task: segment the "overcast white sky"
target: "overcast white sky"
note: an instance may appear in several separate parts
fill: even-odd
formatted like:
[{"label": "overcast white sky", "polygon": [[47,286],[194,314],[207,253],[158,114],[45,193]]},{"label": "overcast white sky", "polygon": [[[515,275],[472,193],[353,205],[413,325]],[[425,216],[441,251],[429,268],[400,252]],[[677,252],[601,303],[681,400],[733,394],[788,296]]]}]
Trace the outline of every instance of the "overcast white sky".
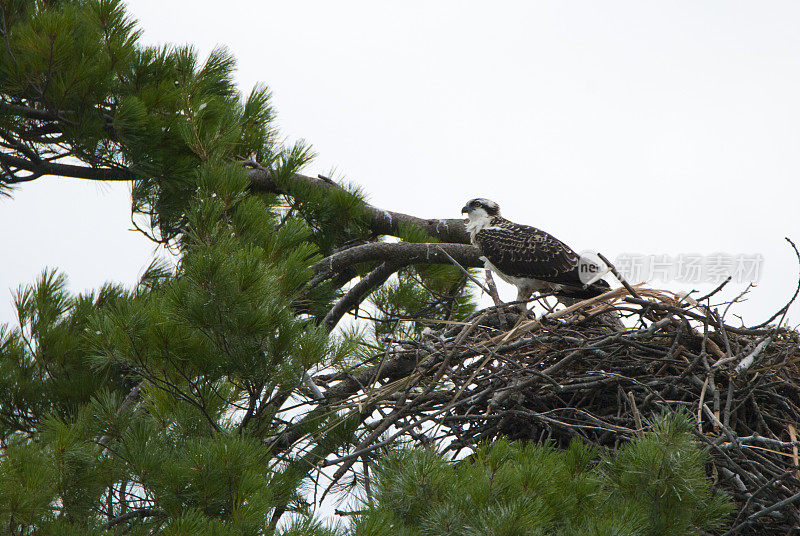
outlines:
[{"label": "overcast white sky", "polygon": [[[261,80],[272,88],[282,130],[289,139],[306,138],[320,154],[307,173],[330,173],[362,186],[376,206],[426,217],[457,217],[466,199],[481,196],[497,200],[507,218],[548,230],[578,250],[598,249],[613,259],[621,254],[762,254],[761,284],[738,310],[750,324],[765,320],[793,294],[798,268],[784,235],[800,241],[800,217],[797,213],[800,163],[800,2],[673,1],[405,2],[230,2],[129,0],[129,13],[140,21],[146,43],[192,43],[205,55],[216,45],[227,45],[239,61],[239,79],[244,92]],[[9,289],[31,281],[46,266],[57,266],[69,275],[73,290],[93,289],[108,279],[131,284],[150,261],[153,246],[130,228],[128,188],[51,177],[21,187],[11,200],[0,200],[3,258],[0,268],[0,322],[13,320]],[[676,289],[687,286],[659,281],[656,285]],[[795,306],[789,318],[800,322],[800,307]]]}]

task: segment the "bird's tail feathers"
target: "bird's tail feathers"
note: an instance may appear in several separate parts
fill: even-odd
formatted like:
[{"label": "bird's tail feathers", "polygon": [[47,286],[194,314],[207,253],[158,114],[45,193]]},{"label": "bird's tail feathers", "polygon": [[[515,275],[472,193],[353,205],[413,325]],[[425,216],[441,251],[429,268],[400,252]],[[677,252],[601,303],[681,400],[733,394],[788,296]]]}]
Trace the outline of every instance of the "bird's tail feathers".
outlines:
[{"label": "bird's tail feathers", "polygon": [[609,291],[611,288],[609,284],[601,279],[585,287],[562,287],[558,293],[568,297],[586,299],[594,297]]}]

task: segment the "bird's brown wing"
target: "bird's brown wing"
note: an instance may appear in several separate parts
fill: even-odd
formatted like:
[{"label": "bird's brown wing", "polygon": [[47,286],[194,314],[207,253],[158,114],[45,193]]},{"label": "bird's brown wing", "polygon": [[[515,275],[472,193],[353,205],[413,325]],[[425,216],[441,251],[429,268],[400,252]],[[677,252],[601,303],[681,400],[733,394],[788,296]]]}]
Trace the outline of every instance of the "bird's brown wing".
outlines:
[{"label": "bird's brown wing", "polygon": [[582,286],[578,273],[578,264],[580,257],[568,246],[548,233],[530,226],[522,225],[498,218],[488,227],[483,229],[476,234],[475,241],[482,253],[497,269],[510,276],[536,279],[554,283],[572,286]]}]

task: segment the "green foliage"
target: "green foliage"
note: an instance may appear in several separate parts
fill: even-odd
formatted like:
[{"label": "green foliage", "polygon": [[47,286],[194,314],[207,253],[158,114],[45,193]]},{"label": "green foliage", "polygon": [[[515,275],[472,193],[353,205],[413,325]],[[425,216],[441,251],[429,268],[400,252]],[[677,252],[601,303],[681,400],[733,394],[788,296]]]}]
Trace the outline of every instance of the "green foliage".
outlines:
[{"label": "green foliage", "polygon": [[[297,180],[296,173],[314,157],[306,142],[285,145],[277,133],[269,89],[258,85],[245,97],[234,84],[235,59],[222,47],[202,59],[191,46],[142,47],[139,32],[120,0],[9,0],[2,3],[4,40],[0,50],[0,130],[6,154],[57,163],[67,158],[89,168],[133,177],[132,209],[135,225],[179,256],[176,264],[154,261],[131,290],[111,285],[81,296],[68,293],[65,276],[51,269],[15,294],[18,326],[0,326],[0,530],[16,534],[265,534],[334,536],[346,532],[315,520],[304,493],[321,460],[359,442],[369,430],[363,422],[371,407],[348,401],[332,406],[312,399],[302,379],[305,371],[337,366],[350,371],[383,354],[384,337],[419,337],[428,324],[461,321],[476,310],[465,273],[456,266],[415,266],[402,269],[371,296],[360,311],[372,321],[332,335],[318,324],[346,289],[346,282],[314,284],[313,264],[341,248],[371,240],[366,197],[358,188]],[[374,504],[352,529],[362,535],[619,534],[684,534],[718,525],[729,507],[724,498],[712,495],[702,467],[706,456],[693,447],[686,422],[676,417],[660,423],[651,435],[624,448],[616,457],[603,457],[575,442],[566,452],[499,442],[454,465],[425,450],[376,462],[379,473]],[[244,160],[267,169],[281,193],[253,193]],[[403,227],[398,237],[409,242],[434,241],[417,227]],[[367,263],[355,267],[352,278],[375,269]]]},{"label": "green foliage", "polygon": [[[460,267],[452,265],[421,264],[408,267],[399,271],[396,278],[380,289],[371,296],[371,304],[377,309],[373,317],[373,337],[378,345],[384,337],[403,338],[418,338],[425,327],[441,319],[451,321],[461,321],[476,311],[476,301],[468,285],[469,279]],[[413,225],[401,224],[398,235],[403,241],[416,243],[437,242],[422,229]]]},{"label": "green foliage", "polygon": [[444,265],[418,265],[398,270],[397,277],[370,295],[370,301],[377,311],[372,317],[373,336],[377,345],[384,337],[403,338],[418,338],[425,327],[442,320],[451,321],[462,321],[476,310],[476,303],[468,285],[469,281],[465,274],[457,267]]},{"label": "green foliage", "polygon": [[56,493],[57,485],[52,459],[47,452],[32,444],[20,443],[5,448],[0,454],[0,512],[0,524],[5,527],[24,526],[33,526],[50,522],[53,517],[50,506]]},{"label": "green foliage", "polygon": [[[197,190],[207,186],[208,175],[220,169],[220,162],[251,158],[271,170],[274,179],[292,197],[292,214],[304,221],[322,253],[328,253],[335,245],[363,235],[364,201],[358,190],[309,188],[290,179],[314,155],[303,141],[284,148],[276,132],[269,90],[264,86],[257,86],[244,97],[234,83],[235,59],[225,48],[217,48],[203,61],[191,46],[143,47],[138,44],[140,33],[119,0],[58,1],[7,2],[3,9],[7,41],[0,51],[0,93],[4,106],[0,106],[0,127],[19,155],[28,158],[31,154],[56,160],[70,155],[93,167],[130,169],[137,177],[133,189],[133,213],[146,221],[145,230],[156,240],[169,244],[187,230],[187,208],[196,198]],[[57,124],[42,125],[18,112],[15,106],[30,108],[58,118]],[[279,198],[263,196],[270,205],[279,205]],[[209,170],[202,167],[208,161],[218,162]],[[229,177],[216,182],[233,184]]]},{"label": "green foliage", "polygon": [[310,149],[298,144],[287,156],[280,157],[277,162],[275,180],[286,193],[286,204],[289,214],[296,215],[307,227],[314,241],[324,255],[330,254],[337,246],[364,240],[368,237],[367,227],[369,215],[366,209],[366,197],[360,189],[346,185],[338,185],[330,188],[293,179],[291,170],[302,165],[311,158]]},{"label": "green foliage", "polygon": [[[364,199],[355,191],[302,190],[291,178],[312,156],[305,143],[284,147],[276,135],[269,91],[261,85],[243,99],[233,82],[234,59],[225,49],[216,49],[203,62],[191,47],[141,48],[137,43],[139,33],[118,0],[4,3],[9,45],[0,48],[0,131],[15,133],[24,145],[35,121],[15,113],[15,105],[59,115],[57,139],[40,139],[29,148],[48,158],[65,156],[61,148],[91,167],[131,169],[139,178],[133,186],[133,215],[147,217],[146,231],[181,254],[177,266],[153,262],[132,292],[108,285],[96,293],[72,297],[66,290],[66,277],[51,269],[15,294],[20,326],[0,328],[0,528],[15,533],[104,533],[120,530],[133,533],[269,535],[275,531],[269,520],[279,511],[299,512],[298,521],[285,533],[333,534],[308,516],[299,491],[312,463],[292,450],[277,456],[266,439],[286,428],[281,405],[304,398],[303,371],[335,361],[352,346],[346,336],[333,341],[316,320],[336,298],[332,289],[306,287],[320,253],[363,233]],[[354,423],[334,414],[307,418],[304,437],[319,436],[327,454],[353,438]],[[250,194],[247,173],[236,158],[257,159],[292,195]]]},{"label": "green foliage", "polygon": [[[294,463],[292,454],[277,461],[262,438],[280,425],[269,395],[276,390],[300,394],[302,371],[331,360],[343,349],[333,345],[312,317],[294,312],[317,255],[301,223],[280,223],[280,215],[256,198],[246,197],[238,166],[208,162],[203,166],[216,166],[203,177],[190,217],[191,229],[182,240],[184,254],[176,270],[157,263],[148,268],[134,293],[107,286],[96,295],[72,297],[65,291],[66,278],[50,270],[35,284],[16,293],[21,327],[0,334],[0,402],[3,448],[0,469],[7,476],[0,483],[0,519],[20,533],[70,527],[98,531],[103,525],[101,514],[122,515],[129,509],[144,508],[158,512],[140,526],[161,526],[166,533],[198,532],[240,534],[269,534],[268,520],[276,508],[302,508],[298,490],[308,471],[308,462]],[[307,434],[323,433],[321,443],[331,450],[352,439],[353,430],[335,417],[308,421]],[[137,383],[141,391],[138,412],[126,405],[125,398]]]},{"label": "green foliage", "polygon": [[664,417],[643,437],[624,446],[618,454],[601,456],[575,439],[564,452],[548,447],[504,441],[481,447],[471,457],[452,463],[430,450],[407,450],[379,464],[372,501],[354,523],[353,534],[360,536],[391,534],[435,536],[568,534],[625,535],[687,535],[720,527],[733,507],[725,497],[713,494],[703,468],[708,455],[695,445],[690,431],[691,419],[685,414]]},{"label": "green foliage", "polygon": [[731,505],[724,496],[709,493],[704,466],[708,455],[699,449],[686,449],[681,447],[692,442],[692,421],[687,417],[679,415],[659,420],[653,432],[659,440],[634,442],[624,447],[616,459],[604,466],[605,475],[614,486],[613,500],[629,498],[646,517],[653,534],[682,534],[687,527],[702,527],[711,528],[719,526],[731,509]]},{"label": "green foliage", "polygon": [[107,309],[109,305],[123,295],[121,289],[106,286],[95,296],[90,294],[74,297],[65,292],[66,278],[52,270],[46,270],[35,284],[17,291],[15,301],[20,327],[10,330],[4,326],[0,330],[0,412],[3,424],[0,428],[0,441],[5,441],[15,434],[33,434],[38,421],[51,414],[66,417],[73,415],[101,389],[120,389],[128,385],[117,367],[110,367],[101,375],[86,367],[86,357],[89,348],[83,336],[89,328],[92,315]]}]

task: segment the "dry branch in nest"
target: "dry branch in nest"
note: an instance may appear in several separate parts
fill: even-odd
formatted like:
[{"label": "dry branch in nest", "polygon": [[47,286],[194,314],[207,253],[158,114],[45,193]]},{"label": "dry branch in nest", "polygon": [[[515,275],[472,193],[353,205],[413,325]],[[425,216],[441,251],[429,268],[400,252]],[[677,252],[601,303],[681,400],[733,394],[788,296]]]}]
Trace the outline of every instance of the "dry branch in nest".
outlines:
[{"label": "dry branch in nest", "polygon": [[[500,318],[516,321],[516,314],[507,310],[502,318],[497,307],[488,308],[463,324],[438,325],[423,340],[395,340],[381,362],[354,375],[333,375],[323,379],[333,383],[329,391],[354,390],[362,412],[377,411],[370,438],[344,457],[323,461],[320,466],[339,465],[338,478],[361,457],[401,436],[426,444],[434,442],[453,452],[501,437],[566,445],[575,436],[590,444],[613,448],[641,433],[652,419],[665,411],[688,410],[697,418],[697,438],[710,450],[714,481],[737,501],[740,510],[728,534],[785,533],[800,522],[800,480],[797,430],[800,425],[800,334],[776,324],[751,329],[727,325],[716,309],[671,293],[637,286],[635,299],[624,287],[534,320],[504,325]],[[618,332],[601,320],[613,310],[627,318],[628,328]]]}]

